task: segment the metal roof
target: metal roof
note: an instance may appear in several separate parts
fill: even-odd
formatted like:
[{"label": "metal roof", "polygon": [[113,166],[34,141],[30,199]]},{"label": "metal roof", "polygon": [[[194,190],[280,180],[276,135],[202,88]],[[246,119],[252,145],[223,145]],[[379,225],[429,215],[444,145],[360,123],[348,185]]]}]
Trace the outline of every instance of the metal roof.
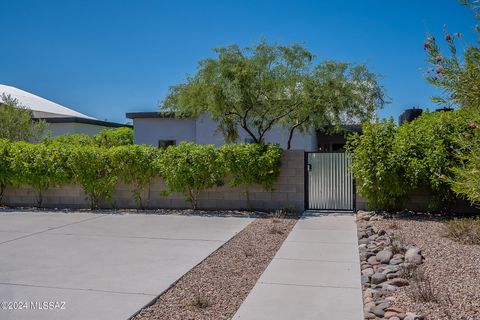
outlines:
[{"label": "metal roof", "polygon": [[45,118],[68,117],[75,117],[87,119],[96,120],[96,119],[46,99],[20,89],[13,87],[5,85],[0,85],[0,95],[4,94],[9,95],[13,98],[18,100],[20,104],[34,112],[34,116],[38,118]]}]

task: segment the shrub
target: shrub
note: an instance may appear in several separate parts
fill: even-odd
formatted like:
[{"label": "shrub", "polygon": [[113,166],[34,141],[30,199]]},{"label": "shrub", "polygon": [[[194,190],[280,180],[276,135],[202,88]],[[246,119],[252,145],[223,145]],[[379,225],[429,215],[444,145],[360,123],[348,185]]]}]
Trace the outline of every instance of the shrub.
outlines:
[{"label": "shrub", "polygon": [[233,187],[243,184],[257,184],[261,185],[267,189],[271,189],[274,182],[277,180],[280,173],[281,157],[283,153],[282,149],[276,145],[254,144],[228,144],[223,146],[219,149],[220,155],[220,159],[230,176],[229,184]]},{"label": "shrub", "polygon": [[124,127],[119,127],[121,128],[106,129],[95,135],[94,134],[93,141],[99,146],[108,148],[116,146],[120,146],[133,145],[134,141],[134,134],[132,128]]},{"label": "shrub", "polygon": [[352,154],[352,168],[353,175],[356,180],[356,186],[359,193],[368,200],[368,204],[371,209],[391,209],[396,207],[399,198],[406,194],[407,190],[397,162],[393,153],[393,146],[395,137],[396,129],[393,119],[377,122],[363,124],[363,135],[354,134],[348,137],[348,142],[346,147],[347,151]]},{"label": "shrub", "polygon": [[202,145],[182,142],[177,147],[169,146],[159,159],[159,168],[161,176],[164,180],[167,187],[165,194],[172,192],[179,192],[184,194],[186,198],[192,205],[193,209],[197,208],[199,193],[203,190],[219,185],[224,174],[224,169],[220,162],[216,149],[211,145]]},{"label": "shrub", "polygon": [[85,193],[90,204],[90,209],[98,209],[99,201],[105,199],[111,199],[112,193],[118,180],[117,173],[114,163],[111,150],[94,146],[86,146],[70,148],[69,165],[73,173],[74,181],[81,185]]},{"label": "shrub", "polygon": [[133,145],[131,146],[120,146],[112,149],[113,162],[118,173],[119,179],[126,184],[131,184],[133,187],[133,195],[137,204],[141,208],[143,208],[142,197],[142,192],[145,188],[157,174],[155,164],[160,153],[159,149],[142,145]]},{"label": "shrub", "polygon": [[453,240],[461,243],[466,244],[480,245],[480,218],[464,218],[462,219],[455,219],[447,221],[444,228],[445,232],[445,236]]},{"label": "shrub", "polygon": [[49,137],[42,140],[42,143],[47,144],[57,143],[69,146],[74,146],[93,145],[94,143],[93,139],[89,136],[86,134],[63,134],[65,135],[61,135],[53,137]]},{"label": "shrub", "polygon": [[459,111],[452,111],[448,112],[436,112],[432,113],[426,112],[410,123],[405,123],[398,127],[394,141],[393,153],[396,161],[401,168],[402,178],[407,185],[409,190],[420,188],[430,190],[434,196],[430,205],[431,209],[441,209],[448,208],[456,198],[448,182],[452,177],[452,168],[459,163],[455,152],[460,149],[458,136],[468,130],[469,122],[466,121],[467,113]]},{"label": "shrub", "polygon": [[12,172],[11,170],[9,152],[10,154],[10,143],[5,139],[0,139],[0,205],[2,204],[3,194],[4,196],[5,188],[9,185],[11,185],[12,176]]},{"label": "shrub", "polygon": [[31,186],[37,193],[37,205],[41,207],[43,200],[43,192],[53,186],[60,186],[70,182],[71,176],[67,166],[68,154],[63,145],[55,144],[50,145],[38,144],[32,144],[24,142],[17,142],[11,144],[10,155],[10,166],[13,175],[12,180],[15,185],[23,186],[26,185]]},{"label": "shrub", "polygon": [[[404,198],[409,192],[419,188],[429,190],[434,195],[430,204],[431,209],[448,209],[461,192],[462,188],[476,189],[480,201],[480,187],[476,187],[479,180],[474,170],[480,169],[480,159],[477,155],[480,150],[479,144],[473,144],[471,149],[475,150],[469,158],[474,160],[478,159],[478,168],[473,161],[467,161],[471,166],[465,165],[462,169],[455,169],[462,163],[460,159],[465,153],[465,141],[471,141],[472,131],[470,127],[472,115],[464,111],[436,112],[432,113],[428,111],[413,121],[396,127],[392,120],[363,125],[363,135],[356,134],[350,137],[347,146],[347,151],[352,153],[352,171],[357,183],[357,191],[368,200],[369,206],[373,209],[396,209]],[[458,175],[462,180],[454,178]]]}]

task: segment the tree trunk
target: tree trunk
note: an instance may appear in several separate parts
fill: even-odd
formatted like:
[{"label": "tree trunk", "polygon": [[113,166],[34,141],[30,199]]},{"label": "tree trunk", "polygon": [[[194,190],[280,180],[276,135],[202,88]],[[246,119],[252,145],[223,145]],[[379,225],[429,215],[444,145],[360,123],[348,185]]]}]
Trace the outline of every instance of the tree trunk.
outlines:
[{"label": "tree trunk", "polygon": [[308,120],[308,118],[307,118],[302,121],[298,123],[290,128],[288,141],[287,146],[287,150],[290,150],[291,148],[291,143],[295,129],[297,128]]},{"label": "tree trunk", "polygon": [[43,197],[42,190],[37,190],[37,207],[41,207],[43,201]]},{"label": "tree trunk", "polygon": [[4,204],[3,203],[3,198],[6,187],[6,185],[4,184],[0,184],[0,205]]}]

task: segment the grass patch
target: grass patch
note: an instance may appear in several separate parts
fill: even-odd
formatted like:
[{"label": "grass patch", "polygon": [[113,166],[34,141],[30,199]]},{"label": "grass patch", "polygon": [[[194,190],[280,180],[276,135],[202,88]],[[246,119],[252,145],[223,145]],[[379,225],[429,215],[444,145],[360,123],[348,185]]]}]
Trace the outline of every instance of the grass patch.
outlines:
[{"label": "grass patch", "polygon": [[447,221],[444,226],[445,236],[455,241],[463,244],[474,245],[480,245],[480,218],[464,218],[460,219],[455,219]]}]

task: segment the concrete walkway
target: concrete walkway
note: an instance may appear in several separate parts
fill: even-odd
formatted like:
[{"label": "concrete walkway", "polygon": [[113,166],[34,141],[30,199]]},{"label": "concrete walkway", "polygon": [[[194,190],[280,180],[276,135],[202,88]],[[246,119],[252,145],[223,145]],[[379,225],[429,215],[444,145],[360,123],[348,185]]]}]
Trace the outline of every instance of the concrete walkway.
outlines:
[{"label": "concrete walkway", "polygon": [[[90,319],[113,320],[126,319],[166,289],[175,281],[241,230],[253,220],[246,218],[183,216],[167,216],[135,214],[43,213],[0,212],[0,302],[13,302],[10,306],[13,310],[4,310],[8,305],[0,304],[0,319],[23,320]],[[43,306],[44,302],[59,303],[51,306]]]},{"label": "concrete walkway", "polygon": [[311,320],[327,320],[331,319],[352,320],[363,320],[363,308],[361,291],[360,270],[355,220],[353,215],[345,214],[334,214],[323,215],[311,213],[306,213],[298,222],[274,258],[235,315],[233,319],[252,320],[290,320],[294,319]]}]

